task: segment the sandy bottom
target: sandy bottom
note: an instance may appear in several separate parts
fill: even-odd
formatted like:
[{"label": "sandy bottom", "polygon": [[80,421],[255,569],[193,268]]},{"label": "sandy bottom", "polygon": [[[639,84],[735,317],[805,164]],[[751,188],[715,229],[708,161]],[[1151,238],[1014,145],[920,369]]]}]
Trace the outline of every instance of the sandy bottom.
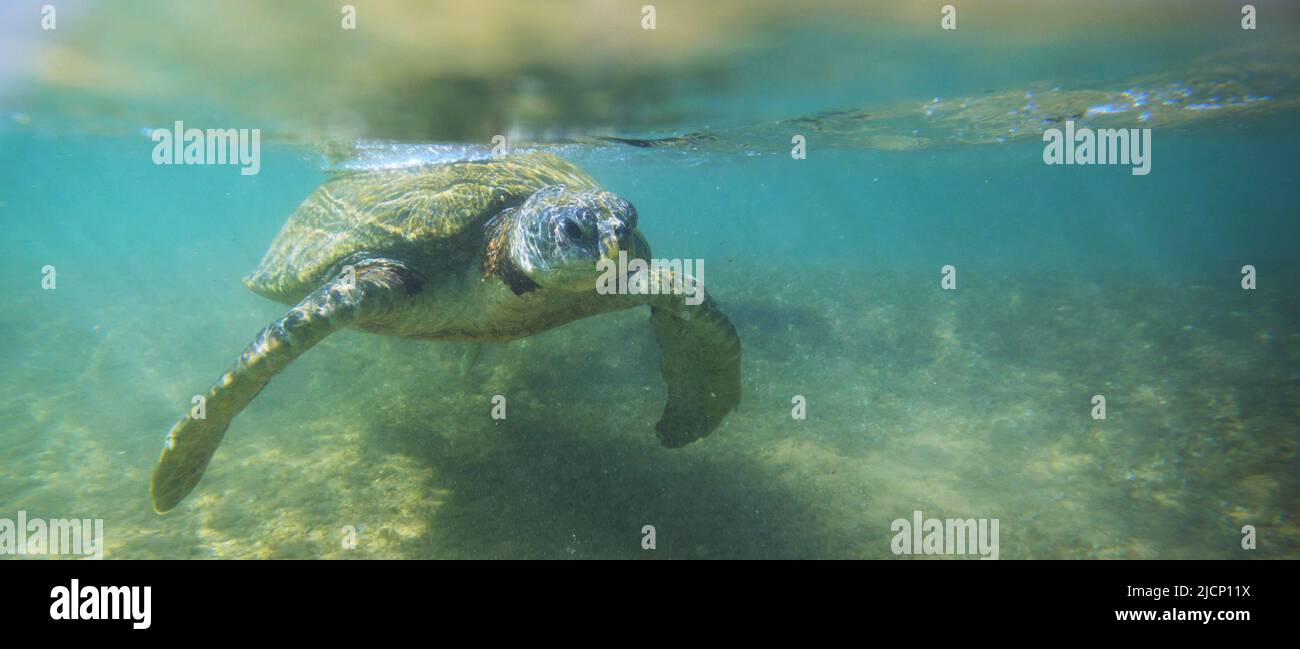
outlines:
[{"label": "sandy bottom", "polygon": [[[0,336],[16,347],[0,392],[0,517],[103,517],[109,558],[555,558],[892,557],[890,522],[921,510],[927,518],[998,518],[1001,558],[1300,558],[1297,455],[1300,427],[1300,324],[1295,293],[1131,278],[965,276],[957,293],[939,291],[930,277],[792,271],[773,279],[770,270],[732,266],[711,272],[711,284],[744,341],[745,401],[716,434],[683,450],[664,450],[652,434],[666,392],[657,370],[657,347],[644,309],[590,319],[524,341],[487,347],[472,365],[464,362],[470,346],[395,340],[350,331],[333,336],[286,371],[236,420],[199,488],[172,513],[159,517],[148,507],[148,478],[165,430],[280,307],[223,284],[218,297],[178,310],[176,297],[156,294],[73,308],[46,294],[20,294],[18,307],[0,316]],[[489,417],[494,394],[507,396],[507,420]],[[1257,528],[1258,550],[1241,549],[1241,527]],[[1106,420],[1089,416],[1096,393],[1107,398]],[[643,525],[656,528],[656,550],[641,549]],[[795,394],[807,399],[807,419],[790,417]],[[355,548],[344,547],[347,526],[357,530]]]}]

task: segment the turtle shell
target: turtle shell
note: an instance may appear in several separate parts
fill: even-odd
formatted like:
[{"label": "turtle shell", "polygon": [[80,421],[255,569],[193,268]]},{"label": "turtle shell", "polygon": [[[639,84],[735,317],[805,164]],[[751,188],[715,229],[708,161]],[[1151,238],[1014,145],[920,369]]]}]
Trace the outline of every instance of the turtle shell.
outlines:
[{"label": "turtle shell", "polygon": [[289,217],[257,268],[243,281],[251,290],[276,300],[293,302],[319,287],[341,264],[361,256],[389,256],[432,266],[480,253],[485,222],[502,210],[519,205],[538,189],[553,184],[585,190],[599,187],[592,178],[568,162],[550,153],[533,152],[478,160],[467,160],[396,169],[353,172],[337,176],[317,188]]}]

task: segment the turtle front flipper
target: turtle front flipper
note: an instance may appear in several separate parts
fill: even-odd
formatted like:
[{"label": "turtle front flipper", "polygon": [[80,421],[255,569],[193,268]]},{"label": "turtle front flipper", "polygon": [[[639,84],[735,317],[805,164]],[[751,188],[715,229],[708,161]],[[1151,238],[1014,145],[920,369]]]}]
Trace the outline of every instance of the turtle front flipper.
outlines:
[{"label": "turtle front flipper", "polygon": [[[696,305],[690,305],[682,294],[655,294],[644,296],[652,307],[651,319],[661,347],[661,371],[667,385],[668,397],[662,417],[656,426],[657,435],[664,445],[671,448],[684,446],[711,433],[741,399],[740,369],[741,345],[734,326],[701,287],[696,287],[704,299]],[[666,285],[674,278],[671,274],[663,273],[651,280]]]},{"label": "turtle front flipper", "polygon": [[195,419],[192,412],[181,419],[167,434],[164,449],[152,476],[150,489],[153,506],[158,513],[169,511],[195,487],[234,417],[245,408],[279,371],[331,333],[347,326],[359,317],[369,317],[393,304],[397,298],[414,291],[416,285],[411,275],[400,263],[387,260],[367,260],[353,266],[305,298],[282,317],[261,331],[243,352],[237,362],[206,392],[203,419]]}]

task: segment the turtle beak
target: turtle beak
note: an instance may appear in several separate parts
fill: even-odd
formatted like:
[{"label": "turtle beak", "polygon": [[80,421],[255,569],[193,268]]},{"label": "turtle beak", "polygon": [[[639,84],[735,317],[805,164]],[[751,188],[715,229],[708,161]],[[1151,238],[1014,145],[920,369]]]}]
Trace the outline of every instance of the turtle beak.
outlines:
[{"label": "turtle beak", "polygon": [[620,248],[619,240],[611,234],[606,234],[601,236],[601,242],[600,242],[602,254],[606,259],[617,261]]},{"label": "turtle beak", "polygon": [[599,232],[601,253],[605,258],[616,261],[621,247],[622,236],[626,231],[626,227],[621,221],[615,220],[600,223]]}]

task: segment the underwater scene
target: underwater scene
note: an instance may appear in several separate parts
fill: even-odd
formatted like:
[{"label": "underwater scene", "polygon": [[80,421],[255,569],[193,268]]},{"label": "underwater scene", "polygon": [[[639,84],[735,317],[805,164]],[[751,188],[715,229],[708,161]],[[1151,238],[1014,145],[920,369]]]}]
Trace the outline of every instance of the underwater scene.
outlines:
[{"label": "underwater scene", "polygon": [[[0,11],[0,557],[136,559],[1300,559],[1300,213],[1300,6],[1290,2],[1131,2],[656,0],[323,1],[7,0]],[[81,552],[59,551],[44,529],[66,519],[98,521]]]}]

